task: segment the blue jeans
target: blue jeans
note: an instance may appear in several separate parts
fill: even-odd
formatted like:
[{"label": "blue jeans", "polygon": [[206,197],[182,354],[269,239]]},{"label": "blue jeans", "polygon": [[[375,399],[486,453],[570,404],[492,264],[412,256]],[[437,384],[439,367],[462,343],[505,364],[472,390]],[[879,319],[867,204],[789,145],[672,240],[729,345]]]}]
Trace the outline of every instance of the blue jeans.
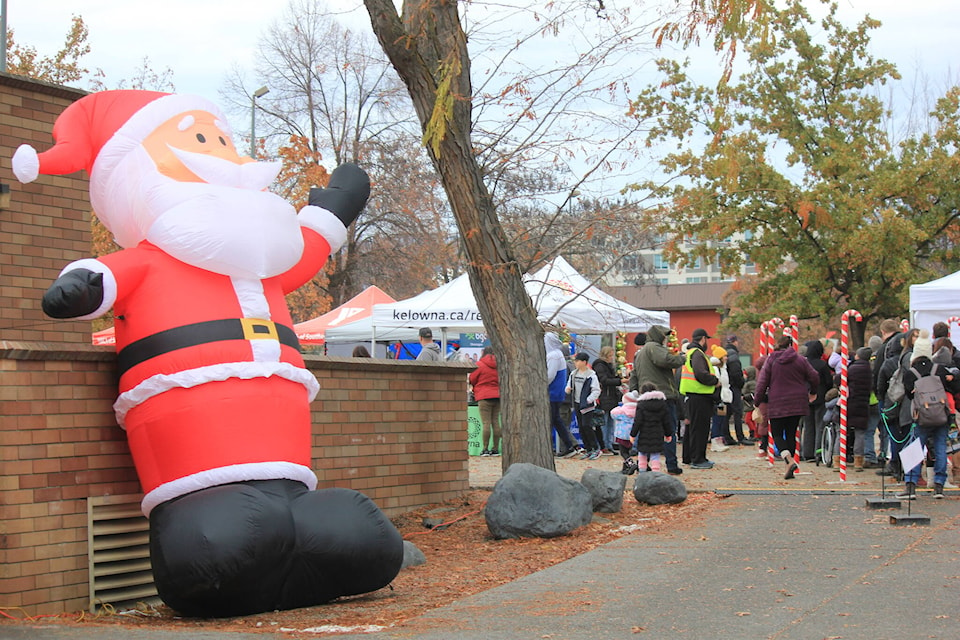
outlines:
[{"label": "blue jeans", "polygon": [[562,418],[561,411],[565,401],[551,401],[551,425],[561,442],[563,448],[559,451],[566,451],[575,447],[569,428],[569,424]]},{"label": "blue jeans", "polygon": [[881,415],[884,407],[884,399],[879,399],[877,407],[878,415],[877,429],[879,434],[879,449],[877,452],[879,456],[886,460],[892,459],[892,456],[888,456],[889,440],[889,434],[887,428],[885,428]]},{"label": "blue jeans", "polygon": [[[947,427],[945,424],[937,427],[923,427],[917,426],[915,432],[916,437],[920,438],[922,443],[929,444],[932,448],[935,459],[934,468],[935,476],[934,483],[942,486],[946,483],[947,475],[946,443]],[[910,470],[905,472],[905,481],[914,483],[918,481],[924,461]]]},{"label": "blue jeans", "polygon": [[875,447],[875,434],[880,420],[879,411],[879,405],[870,405],[868,411],[868,422],[867,427],[864,433],[864,441],[863,454],[866,462],[877,463],[877,455]]},{"label": "blue jeans", "polygon": [[613,450],[614,438],[615,419],[609,411],[603,411],[604,421],[602,428],[603,448],[610,450]]},{"label": "blue jeans", "polygon": [[721,437],[725,439],[730,438],[729,429],[729,422],[730,404],[725,404],[727,413],[724,415],[713,414],[711,422],[711,430],[710,435],[711,439]]}]

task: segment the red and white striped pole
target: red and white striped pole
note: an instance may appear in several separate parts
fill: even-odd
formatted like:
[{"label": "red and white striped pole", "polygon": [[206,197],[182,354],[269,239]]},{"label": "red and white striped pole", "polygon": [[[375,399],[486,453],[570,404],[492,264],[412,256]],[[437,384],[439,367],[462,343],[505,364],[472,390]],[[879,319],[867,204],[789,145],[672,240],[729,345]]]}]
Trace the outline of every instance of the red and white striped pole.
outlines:
[{"label": "red and white striped pole", "polygon": [[839,402],[840,428],[840,482],[846,481],[847,448],[847,405],[849,392],[847,374],[849,355],[849,320],[851,316],[857,321],[862,321],[862,315],[858,311],[851,309],[844,312],[841,317],[841,378]]},{"label": "red and white striped pole", "polygon": [[[796,315],[790,315],[788,320],[789,324],[788,329],[783,330],[785,334],[789,333],[793,343],[793,348],[799,352],[799,322]],[[795,450],[794,455],[795,461],[798,465],[801,458],[801,420],[798,424],[795,437]]]},{"label": "red and white striped pole", "polygon": [[955,323],[960,324],[960,316],[952,316],[947,319],[948,328],[948,334],[952,336],[952,332],[951,330],[950,332],[949,326]]},{"label": "red and white striped pole", "polygon": [[[761,357],[769,355],[772,350],[772,328],[769,320],[761,323],[760,328],[759,352]],[[766,449],[767,453],[768,464],[772,467],[774,458],[773,453],[774,445],[772,435],[768,427],[768,440]]]},{"label": "red and white striped pole", "polygon": [[[769,354],[775,350],[776,342],[775,338],[777,331],[782,330],[784,326],[783,320],[778,317],[774,317],[767,321],[769,341]],[[768,432],[768,446],[767,450],[768,454],[768,465],[773,466],[775,462],[775,456],[774,452],[775,446],[775,441],[772,432],[772,428]],[[769,418],[767,418],[768,422],[768,430],[769,428]]]}]

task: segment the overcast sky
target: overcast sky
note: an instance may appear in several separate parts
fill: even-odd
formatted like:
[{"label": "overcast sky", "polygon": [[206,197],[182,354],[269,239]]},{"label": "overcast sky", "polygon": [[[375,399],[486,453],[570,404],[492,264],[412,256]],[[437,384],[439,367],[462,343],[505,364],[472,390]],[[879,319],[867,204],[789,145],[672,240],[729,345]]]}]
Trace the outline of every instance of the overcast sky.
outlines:
[{"label": "overcast sky", "polygon": [[[91,52],[84,60],[89,67],[104,69],[108,86],[133,75],[145,55],[155,70],[170,68],[174,71],[173,79],[178,92],[199,94],[216,101],[226,72],[233,64],[249,69],[256,53],[256,45],[263,30],[278,18],[287,4],[281,1],[247,0],[169,0],[147,3],[124,0],[8,0],[8,26],[14,29],[16,42],[33,45],[41,55],[52,55],[62,44],[73,14],[81,14],[89,29]],[[956,0],[840,0],[841,11],[848,25],[868,11],[884,24],[873,36],[875,54],[895,62],[903,74],[914,74],[919,63],[940,79],[960,51],[960,11]],[[336,0],[327,4],[341,11],[349,24],[359,29],[369,29],[369,22],[358,0]]]}]

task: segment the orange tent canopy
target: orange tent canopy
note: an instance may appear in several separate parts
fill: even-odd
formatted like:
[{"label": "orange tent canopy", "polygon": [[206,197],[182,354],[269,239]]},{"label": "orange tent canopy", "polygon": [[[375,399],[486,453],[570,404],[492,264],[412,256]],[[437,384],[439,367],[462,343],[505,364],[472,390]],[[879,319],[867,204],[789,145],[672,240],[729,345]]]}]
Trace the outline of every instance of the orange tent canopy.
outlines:
[{"label": "orange tent canopy", "polygon": [[327,328],[344,325],[368,317],[372,314],[372,307],[376,304],[393,303],[397,301],[376,286],[370,286],[358,295],[336,308],[316,318],[299,323],[294,325],[294,329],[301,344],[323,344],[325,340],[325,332]]}]

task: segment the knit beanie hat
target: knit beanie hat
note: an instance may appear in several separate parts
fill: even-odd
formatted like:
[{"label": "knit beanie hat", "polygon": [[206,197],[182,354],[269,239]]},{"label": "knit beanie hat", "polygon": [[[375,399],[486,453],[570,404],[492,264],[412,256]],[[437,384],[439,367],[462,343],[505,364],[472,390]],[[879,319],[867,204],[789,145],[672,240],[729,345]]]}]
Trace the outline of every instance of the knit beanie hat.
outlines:
[{"label": "knit beanie hat", "polygon": [[914,344],[911,360],[915,360],[924,356],[928,358],[932,357],[932,343],[929,331],[924,329],[920,331],[919,336]]},{"label": "knit beanie hat", "polygon": [[711,350],[711,356],[715,358],[720,359],[727,356],[727,351],[721,347],[714,345]]}]

